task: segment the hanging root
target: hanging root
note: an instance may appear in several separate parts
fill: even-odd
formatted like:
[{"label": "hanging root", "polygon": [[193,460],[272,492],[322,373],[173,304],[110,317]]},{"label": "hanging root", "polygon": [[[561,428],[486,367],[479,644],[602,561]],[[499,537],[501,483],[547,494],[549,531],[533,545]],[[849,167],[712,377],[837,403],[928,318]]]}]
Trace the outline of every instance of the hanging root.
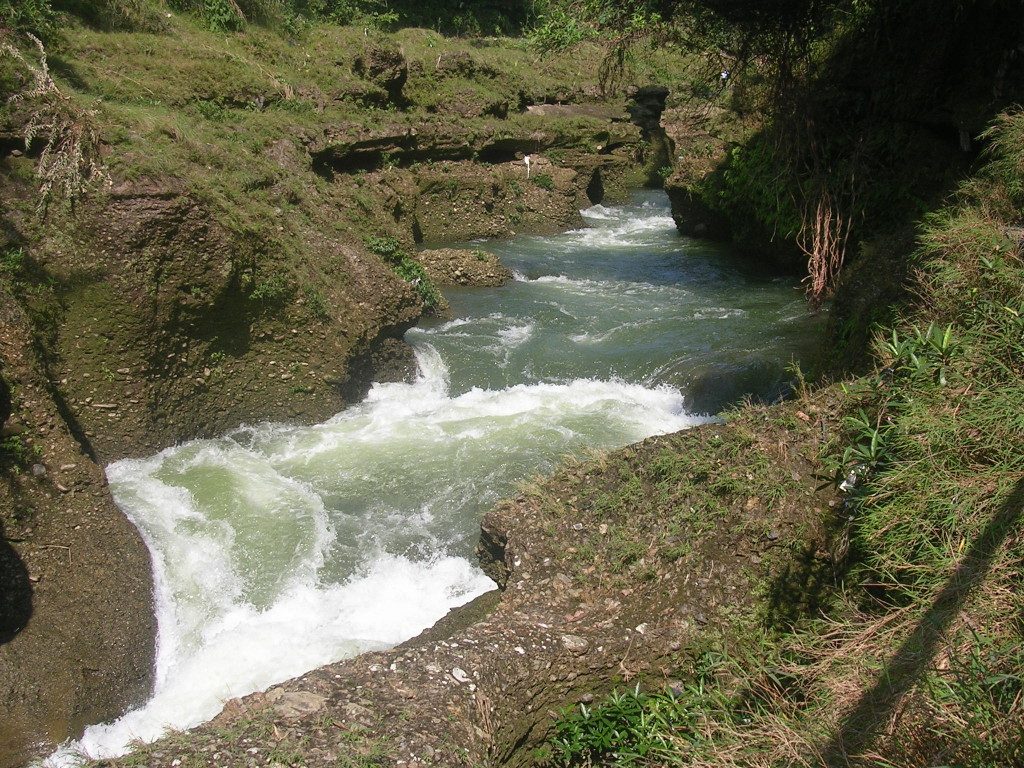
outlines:
[{"label": "hanging root", "polygon": [[805,216],[803,226],[798,237],[798,245],[808,258],[808,274],[804,281],[807,285],[807,292],[813,306],[820,306],[831,294],[844,259],[846,247],[850,232],[850,223],[835,208],[828,193],[823,191],[817,201],[814,216]]}]

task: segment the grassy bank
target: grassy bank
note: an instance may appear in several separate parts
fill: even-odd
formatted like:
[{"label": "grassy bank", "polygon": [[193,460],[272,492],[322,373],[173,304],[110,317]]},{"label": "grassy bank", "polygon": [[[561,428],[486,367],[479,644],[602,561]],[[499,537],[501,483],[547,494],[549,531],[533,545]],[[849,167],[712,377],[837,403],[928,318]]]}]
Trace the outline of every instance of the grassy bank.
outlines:
[{"label": "grassy bank", "polygon": [[923,220],[913,258],[915,299],[893,326],[878,329],[873,373],[833,389],[841,431],[825,445],[820,460],[823,482],[843,483],[842,522],[833,535],[834,579],[814,586],[817,609],[780,626],[765,624],[745,642],[711,643],[677,674],[687,682],[671,691],[624,689],[608,700],[567,713],[556,728],[553,765],[925,765],[1000,766],[1021,764],[1024,715],[1024,641],[1022,581],[1024,574],[1024,420],[1024,267],[1019,216],[1024,165],[1024,116],[1003,114],[987,136],[993,145],[984,165],[945,206]]}]

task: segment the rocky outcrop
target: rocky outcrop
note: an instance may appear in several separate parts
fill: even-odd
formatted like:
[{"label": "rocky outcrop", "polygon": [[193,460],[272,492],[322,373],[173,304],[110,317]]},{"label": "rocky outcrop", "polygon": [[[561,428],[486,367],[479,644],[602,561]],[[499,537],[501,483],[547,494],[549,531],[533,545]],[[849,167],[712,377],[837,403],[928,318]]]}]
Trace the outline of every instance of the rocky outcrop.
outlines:
[{"label": "rocky outcrop", "polygon": [[368,46],[353,60],[353,73],[382,89],[387,95],[387,101],[394,105],[401,105],[404,101],[402,91],[408,77],[408,64],[403,54],[396,48],[377,44]]},{"label": "rocky outcrop", "polygon": [[645,143],[642,161],[645,169],[645,185],[652,187],[659,187],[663,185],[666,171],[673,167],[674,153],[674,144],[662,124],[662,117],[670,90],[662,85],[650,85],[638,89],[634,92],[627,108],[632,122],[639,127]]},{"label": "rocky outcrop", "polygon": [[673,173],[664,181],[664,188],[670,199],[673,217],[681,235],[727,241],[730,235],[728,220],[721,213],[711,208],[705,201],[699,186],[712,171],[723,162],[731,141],[744,133],[741,121],[726,110],[703,104],[698,108],[687,106],[667,110],[663,119],[667,135],[676,145],[688,147],[675,161]]},{"label": "rocky outcrop", "polygon": [[496,256],[483,250],[451,249],[420,250],[415,259],[422,265],[433,282],[439,286],[455,286],[494,287],[502,285],[512,279],[512,273]]},{"label": "rocky outcrop", "polygon": [[103,471],[76,437],[77,427],[50,376],[39,364],[33,350],[33,325],[13,297],[0,285],[0,367],[15,392],[0,451],[0,631],[0,767],[21,766],[38,742],[54,744],[79,733],[86,724],[112,719],[148,696],[151,682],[155,632],[148,553],[137,532],[116,507],[107,490]]},{"label": "rocky outcrop", "polygon": [[498,164],[521,160],[524,155],[572,151],[607,157],[625,148],[639,149],[642,139],[639,131],[629,124],[596,117],[577,116],[569,120],[546,120],[530,116],[514,123],[490,124],[459,123],[448,120],[418,121],[371,128],[351,124],[330,126],[319,136],[308,141],[307,148],[315,170],[328,178],[335,173],[376,170],[385,167],[408,167],[418,163],[473,160],[485,164]]},{"label": "rocky outcrop", "polygon": [[554,162],[544,156],[532,155],[530,177],[522,160],[486,165],[467,163],[437,163],[417,170],[410,180],[415,186],[416,207],[410,212],[414,231],[422,242],[466,241],[482,237],[506,237],[519,233],[549,233],[581,225],[580,209],[589,206],[586,189],[590,178],[602,172],[597,168],[589,173]]},{"label": "rocky outcrop", "polygon": [[[90,241],[89,255],[104,265],[103,272],[72,277],[77,266],[72,253],[53,253],[46,263],[51,275],[67,283],[62,320],[55,332],[53,378],[94,453],[104,461],[152,452],[164,446],[197,437],[212,436],[252,419],[324,419],[360,397],[379,372],[369,363],[388,339],[398,339],[422,312],[415,293],[374,256],[352,244],[310,231],[288,233],[305,248],[305,275],[287,262],[276,264],[257,257],[236,236],[218,224],[201,202],[175,185],[123,185],[115,189],[81,231]],[[401,378],[410,374],[411,357],[407,355]],[[345,275],[344,284],[329,280],[330,275]]]}]

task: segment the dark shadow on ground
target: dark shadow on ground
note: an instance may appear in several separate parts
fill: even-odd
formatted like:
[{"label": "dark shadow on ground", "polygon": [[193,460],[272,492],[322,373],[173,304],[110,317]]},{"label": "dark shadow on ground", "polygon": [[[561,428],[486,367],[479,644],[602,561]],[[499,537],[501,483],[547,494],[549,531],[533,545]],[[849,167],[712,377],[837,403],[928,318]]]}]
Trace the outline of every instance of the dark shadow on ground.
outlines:
[{"label": "dark shadow on ground", "polygon": [[27,567],[5,537],[2,521],[0,524],[0,645],[10,642],[27,624],[32,614],[32,591]]},{"label": "dark shadow on ground", "polygon": [[904,696],[921,677],[931,663],[951,624],[973,592],[981,585],[991,569],[998,551],[1012,530],[1020,523],[1024,509],[1024,479],[1017,485],[986,527],[971,543],[959,565],[911,634],[887,664],[873,687],[863,694],[858,702],[845,717],[833,738],[821,751],[822,763],[830,768],[844,768],[872,745],[880,730],[889,720]]}]

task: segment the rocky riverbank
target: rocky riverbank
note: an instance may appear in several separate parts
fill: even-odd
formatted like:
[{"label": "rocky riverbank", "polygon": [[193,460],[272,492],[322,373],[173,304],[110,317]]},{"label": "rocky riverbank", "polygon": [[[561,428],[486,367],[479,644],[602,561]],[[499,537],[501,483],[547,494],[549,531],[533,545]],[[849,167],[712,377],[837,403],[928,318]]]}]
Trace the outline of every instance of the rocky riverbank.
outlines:
[{"label": "rocky riverbank", "polygon": [[[394,650],[364,655],[319,669],[267,691],[230,702],[214,722],[147,746],[131,757],[99,764],[173,766],[302,764],[315,767],[339,764],[422,766],[530,765],[543,755],[554,714],[564,706],[591,702],[617,685],[680,685],[693,657],[717,641],[738,642],[766,620],[784,620],[798,596],[835,566],[829,522],[835,497],[815,481],[820,441],[832,432],[826,396],[778,409],[751,409],[734,422],[656,438],[595,461],[570,467],[490,512],[482,525],[480,560],[501,589],[455,612],[436,628]],[[675,510],[666,526],[665,509]]]},{"label": "rocky riverbank", "polygon": [[[579,208],[621,196],[638,179],[648,148],[621,92],[606,99],[585,75],[587,60],[541,60],[514,44],[471,45],[423,30],[406,30],[393,37],[335,28],[315,30],[300,48],[263,31],[227,40],[175,18],[165,35],[110,35],[71,25],[59,45],[61,68],[55,86],[90,110],[81,114],[95,129],[109,182],[70,206],[52,202],[43,214],[37,192],[40,143],[19,143],[34,106],[6,111],[0,131],[0,197],[3,201],[0,373],[13,402],[2,436],[4,578],[14,596],[5,607],[0,674],[5,765],[18,765],[28,750],[78,734],[86,723],[112,718],[146,695],[152,666],[153,632],[148,556],[136,533],[115,508],[104,485],[104,464],[259,420],[318,422],[362,397],[370,381],[408,378],[413,360],[401,337],[425,310],[423,295],[371,247],[374,238],[392,238],[413,254],[418,244],[562,229],[579,223]],[[457,266],[426,251],[422,261],[438,284],[505,280],[503,267],[473,257]],[[16,66],[5,75],[4,89],[18,91],[31,73]]]}]

